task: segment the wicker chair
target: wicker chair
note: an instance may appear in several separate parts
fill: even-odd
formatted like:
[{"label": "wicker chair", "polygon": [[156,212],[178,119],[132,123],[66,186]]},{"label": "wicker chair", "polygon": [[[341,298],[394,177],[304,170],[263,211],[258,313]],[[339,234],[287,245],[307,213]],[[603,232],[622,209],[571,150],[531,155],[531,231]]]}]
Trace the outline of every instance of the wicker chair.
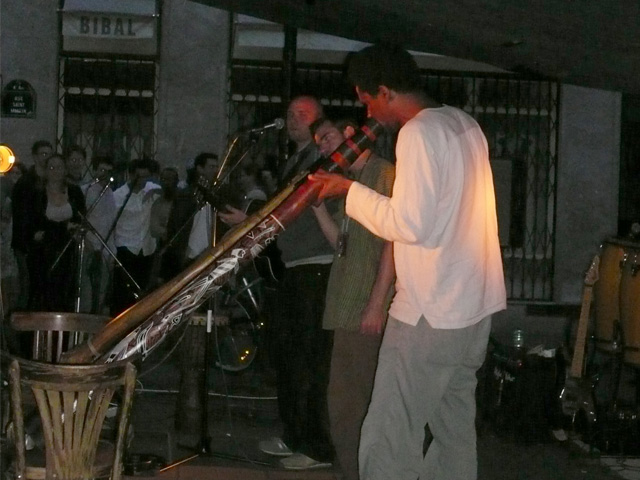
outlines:
[{"label": "wicker chair", "polygon": [[[124,447],[136,380],[136,368],[130,362],[90,365],[62,365],[37,362],[12,357],[9,369],[11,404],[15,451],[14,471],[16,479],[72,480],[102,478],[121,479]],[[44,451],[37,449],[26,451],[23,407],[26,401],[22,394],[29,389],[33,392],[42,423],[44,438]],[[101,430],[114,392],[123,387],[123,391],[118,418],[115,443],[100,439]]]},{"label": "wicker chair", "polygon": [[79,344],[85,342],[91,335],[100,331],[108,322],[111,318],[104,316],[81,313],[59,312],[16,312],[11,315],[10,323],[13,330],[19,332],[34,332],[32,355],[31,359],[53,363],[59,363],[61,354]]}]

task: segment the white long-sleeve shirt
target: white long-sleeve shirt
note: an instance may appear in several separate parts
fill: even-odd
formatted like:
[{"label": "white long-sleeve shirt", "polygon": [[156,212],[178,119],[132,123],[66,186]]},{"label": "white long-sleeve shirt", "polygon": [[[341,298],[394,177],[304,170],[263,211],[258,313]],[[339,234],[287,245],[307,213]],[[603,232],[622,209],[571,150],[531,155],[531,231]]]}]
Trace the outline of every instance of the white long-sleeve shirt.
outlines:
[{"label": "white long-sleeve shirt", "polygon": [[[108,233],[116,216],[116,206],[114,193],[110,187],[107,187],[102,197],[98,201],[98,198],[103,189],[101,184],[87,184],[81,187],[85,195],[87,209],[93,208],[92,212],[87,214],[87,219],[96,230],[104,241]],[[87,240],[91,245],[92,249],[96,251],[101,251],[106,258],[110,255],[92,231],[87,233]],[[107,245],[112,251],[115,250],[113,235],[107,240]]]},{"label": "white long-sleeve shirt", "polygon": [[449,329],[466,327],[497,311],[506,308],[506,295],[499,242],[493,183],[486,140],[478,124],[468,115],[456,108],[445,106],[438,108],[424,109],[401,128],[396,147],[396,178],[391,199],[357,183],[352,184],[346,199],[346,213],[375,234],[394,243],[394,256],[397,276],[396,293],[390,311],[391,316],[411,325],[416,325],[422,314],[433,328]]},{"label": "white long-sleeve shirt", "polygon": [[[116,247],[125,247],[137,256],[141,250],[144,256],[152,255],[156,248],[156,240],[150,234],[150,222],[151,208],[160,191],[160,186],[152,182],[147,182],[142,190],[136,193],[132,193],[116,225],[114,236]],[[129,195],[130,188],[128,184],[124,184],[113,193],[118,212]],[[156,189],[158,193],[149,193]]]}]

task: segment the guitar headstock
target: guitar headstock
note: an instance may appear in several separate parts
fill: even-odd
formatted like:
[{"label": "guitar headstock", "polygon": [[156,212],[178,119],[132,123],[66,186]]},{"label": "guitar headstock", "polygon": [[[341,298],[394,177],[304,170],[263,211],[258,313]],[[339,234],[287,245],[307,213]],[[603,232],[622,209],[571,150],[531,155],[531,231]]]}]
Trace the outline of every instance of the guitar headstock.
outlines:
[{"label": "guitar headstock", "polygon": [[600,256],[596,254],[593,259],[591,264],[588,270],[585,275],[584,284],[587,286],[592,286],[596,283],[599,278],[599,272]]},{"label": "guitar headstock", "polygon": [[203,175],[198,174],[197,178],[194,183],[193,193],[196,201],[200,208],[208,203],[213,204],[212,187],[212,182]]},{"label": "guitar headstock", "polygon": [[211,181],[203,175],[199,175],[193,184],[193,193],[198,205],[203,206],[208,203],[218,210],[228,204],[238,206],[237,194],[241,191],[236,187],[234,191],[234,185],[228,182],[218,182],[218,180]]}]

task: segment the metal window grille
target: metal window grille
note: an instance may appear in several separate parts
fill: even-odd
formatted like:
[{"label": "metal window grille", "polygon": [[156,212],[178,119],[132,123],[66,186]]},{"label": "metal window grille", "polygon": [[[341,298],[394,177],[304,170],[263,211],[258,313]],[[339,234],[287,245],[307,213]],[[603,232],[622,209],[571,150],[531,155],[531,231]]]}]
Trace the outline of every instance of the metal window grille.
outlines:
[{"label": "metal window grille", "polygon": [[98,156],[112,156],[117,169],[121,172],[129,160],[145,157],[153,158],[156,153],[156,117],[158,109],[157,87],[158,83],[158,65],[152,61],[144,60],[62,57],[60,62],[58,109],[58,143],[63,151],[71,145],[76,144],[86,149],[88,160]]},{"label": "metal window grille", "polygon": [[629,235],[632,225],[640,221],[640,184],[640,137],[638,133],[640,129],[640,95],[623,95],[622,102],[621,141],[620,170],[619,214],[617,235],[623,237]]},{"label": "metal window grille", "polygon": [[[461,108],[477,119],[487,136],[494,175],[503,259],[508,296],[511,301],[542,302],[552,301],[555,227],[557,147],[559,89],[557,82],[549,79],[533,79],[507,74],[488,74],[423,71],[425,86],[430,95],[444,103]],[[264,124],[285,113],[280,94],[283,83],[282,67],[278,63],[234,60],[231,70],[231,103],[229,111],[229,132],[240,128]],[[351,117],[361,121],[366,113],[356,98],[352,87],[346,83],[340,66],[298,64],[293,91],[311,93],[320,99],[328,114]],[[283,158],[284,152],[279,151],[277,136],[271,132],[261,143],[259,149],[263,155]],[[381,151],[393,158],[392,139],[385,137]]]}]

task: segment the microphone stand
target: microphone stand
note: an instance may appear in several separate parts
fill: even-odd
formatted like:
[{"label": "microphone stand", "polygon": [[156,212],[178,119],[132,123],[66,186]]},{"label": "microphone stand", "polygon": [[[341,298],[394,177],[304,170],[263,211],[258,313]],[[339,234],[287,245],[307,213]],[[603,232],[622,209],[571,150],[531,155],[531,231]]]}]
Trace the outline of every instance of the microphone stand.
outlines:
[{"label": "microphone stand", "polygon": [[[63,256],[66,251],[74,240],[74,236],[72,235],[63,248],[49,269],[49,273],[53,271]],[[89,208],[87,211],[87,216],[91,213],[100,199],[104,194],[109,184],[109,182],[100,194],[99,196]],[[99,179],[97,179],[89,186],[92,186],[98,183]],[[82,218],[82,215],[79,211],[78,213]]]},{"label": "microphone stand", "polygon": [[119,209],[115,218],[106,236],[105,237],[105,241],[109,242],[108,241],[110,237],[114,231],[119,220],[125,208],[133,193],[133,186],[136,182],[138,177],[136,176],[131,183],[129,187],[129,191],[122,205]]},{"label": "microphone stand", "polygon": [[[80,313],[82,279],[84,255],[86,244],[86,236],[87,230],[92,232],[120,268],[121,268],[137,290],[134,294],[135,299],[139,298],[141,289],[135,280],[122,264],[114,253],[109,247],[106,242],[92,224],[88,221],[88,217],[96,207],[99,202],[105,194],[113,180],[111,177],[101,190],[99,195],[94,201],[84,216],[80,211],[78,214],[81,218],[82,223],[79,229],[79,239],[77,247],[78,255],[76,273],[76,294],[74,308],[75,313]],[[74,239],[72,236],[54,262],[49,271],[53,271]]]},{"label": "microphone stand", "polygon": [[123,271],[125,273],[136,289],[137,293],[133,292],[136,299],[139,298],[140,294],[143,291],[136,281],[120,261],[117,257],[116,253],[113,252],[107,244],[106,241],[95,228],[88,220],[87,217],[81,214],[81,217],[85,223],[87,229],[91,231],[96,237],[101,244],[104,249],[108,252],[115,262]]},{"label": "microphone stand", "polygon": [[[205,342],[204,359],[201,394],[202,409],[200,438],[198,445],[198,450],[200,454],[211,454],[211,437],[208,431],[208,422],[209,418],[208,399],[210,363],[210,356],[212,325],[212,321],[215,317],[216,312],[217,294],[213,294],[208,301]],[[209,244],[215,248],[217,241],[217,210],[215,206],[210,206],[207,217],[208,229],[210,237]],[[222,170],[222,165],[218,173]]]},{"label": "microphone stand", "polygon": [[[206,322],[206,330],[204,351],[202,385],[200,390],[202,406],[200,424],[200,437],[196,446],[188,449],[197,452],[166,466],[157,472],[161,473],[201,456],[208,456],[230,460],[246,462],[256,465],[273,466],[271,463],[249,459],[248,457],[220,453],[211,451],[211,437],[209,433],[209,411],[208,407],[209,393],[209,378],[211,359],[212,336],[213,330],[212,325],[216,318],[217,304],[217,294],[213,294],[209,299]],[[221,185],[239,165],[248,153],[249,149],[245,150],[232,167],[227,169],[226,174],[222,176],[223,171],[228,162],[232,150],[241,135],[237,134],[231,143],[217,173],[213,186],[213,194],[217,193]],[[207,217],[211,237],[209,243],[214,248],[217,243],[217,228],[218,210],[212,202],[208,202],[210,207],[210,213]],[[168,243],[173,242],[179,233],[183,229],[187,222],[185,222],[179,231]],[[191,217],[195,216],[195,212]]]},{"label": "microphone stand", "polygon": [[[122,205],[119,209],[114,220],[113,221],[107,234],[103,240],[98,233],[97,236],[103,245],[114,259],[116,263],[122,270],[128,278],[132,281],[133,285],[136,289],[136,291],[132,292],[134,298],[138,300],[142,291],[141,287],[140,287],[132,276],[119,260],[116,254],[113,253],[106,244],[115,230],[118,222],[125,208],[133,193],[133,188],[139,177],[135,174],[129,186],[129,191]],[[130,284],[125,286],[130,287]]]}]

